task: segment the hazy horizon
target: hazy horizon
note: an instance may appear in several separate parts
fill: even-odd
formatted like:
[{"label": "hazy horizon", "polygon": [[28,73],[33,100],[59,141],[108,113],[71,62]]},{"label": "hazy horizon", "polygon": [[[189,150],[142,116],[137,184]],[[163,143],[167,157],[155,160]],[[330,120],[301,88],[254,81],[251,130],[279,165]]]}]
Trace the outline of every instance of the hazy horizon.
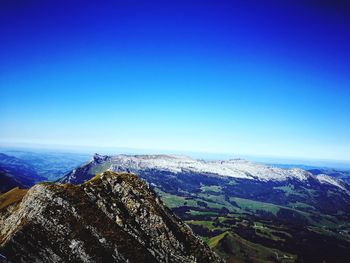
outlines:
[{"label": "hazy horizon", "polygon": [[322,159],[287,156],[277,156],[259,155],[239,153],[202,152],[190,151],[181,151],[169,149],[146,149],[138,148],[116,147],[79,146],[75,145],[55,145],[33,144],[5,144],[0,142],[0,152],[23,151],[49,153],[57,153],[80,154],[89,156],[91,158],[95,153],[103,155],[116,155],[120,154],[133,155],[161,154],[187,156],[195,159],[214,160],[244,159],[255,162],[259,162],[267,164],[280,164],[301,166],[303,165],[313,167],[324,167],[345,170],[350,170],[350,161],[346,160]]}]

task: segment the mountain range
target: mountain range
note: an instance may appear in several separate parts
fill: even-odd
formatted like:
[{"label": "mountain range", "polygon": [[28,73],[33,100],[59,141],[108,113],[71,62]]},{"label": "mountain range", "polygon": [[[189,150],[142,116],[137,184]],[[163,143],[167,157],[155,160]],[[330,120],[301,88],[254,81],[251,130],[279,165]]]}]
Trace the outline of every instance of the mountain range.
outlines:
[{"label": "mountain range", "polygon": [[[79,184],[104,171],[129,172],[136,174],[146,181],[169,207],[209,244],[217,244],[213,248],[226,260],[232,260],[256,262],[258,257],[271,262],[275,261],[322,262],[348,262],[350,243],[350,205],[349,184],[325,174],[315,174],[299,168],[279,168],[237,159],[225,161],[211,161],[197,160],[182,156],[160,155],[130,155],[102,156],[96,154],[91,161],[75,169],[62,178],[59,182]],[[234,244],[241,244],[242,251],[238,253],[230,246],[222,246],[222,241],[235,239]],[[261,250],[251,251],[252,245]]]},{"label": "mountain range", "polygon": [[86,169],[92,166],[98,167],[102,169],[106,168],[112,171],[126,171],[139,172],[149,170],[158,170],[176,174],[184,172],[231,177],[241,179],[264,181],[284,181],[291,180],[306,181],[316,179],[319,183],[334,186],[350,194],[348,185],[325,174],[321,174],[315,175],[305,170],[298,168],[292,168],[284,169],[276,167],[272,167],[261,164],[255,163],[240,159],[236,159],[225,161],[213,161],[197,160],[182,156],[160,155],[137,155],[133,156],[129,155],[107,156],[103,156],[95,154],[92,161],[79,169],[75,169],[61,180],[63,182],[77,183],[86,180],[86,174],[80,170]]},{"label": "mountain range", "polygon": [[[0,252],[13,262],[51,262],[122,262],[127,259],[131,262],[219,262],[213,251],[227,262],[347,262],[350,255],[350,189],[346,172],[322,168],[306,170],[300,168],[261,164],[239,159],[220,161],[197,160],[185,156],[165,155],[119,155],[111,156],[95,154],[90,160],[73,169],[55,182],[35,183],[49,180],[48,175],[42,180],[35,176],[29,185],[13,184],[7,187],[20,186],[0,195]],[[49,161],[46,166],[35,165],[17,158],[16,162],[2,161],[4,167],[24,162],[22,169],[27,168],[31,171],[49,171]],[[121,236],[128,244],[123,245],[115,236]],[[62,244],[62,250],[53,244]],[[4,160],[11,156],[0,156]]]}]

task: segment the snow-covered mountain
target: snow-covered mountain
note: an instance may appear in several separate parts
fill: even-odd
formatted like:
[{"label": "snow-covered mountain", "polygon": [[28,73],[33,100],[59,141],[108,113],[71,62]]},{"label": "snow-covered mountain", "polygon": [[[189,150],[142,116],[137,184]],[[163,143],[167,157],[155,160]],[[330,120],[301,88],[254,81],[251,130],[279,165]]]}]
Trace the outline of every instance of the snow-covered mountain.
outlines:
[{"label": "snow-covered mountain", "polygon": [[246,179],[254,179],[266,181],[269,180],[285,180],[288,178],[294,178],[300,180],[306,180],[311,174],[301,169],[296,168],[290,169],[286,169],[271,167],[261,164],[255,163],[245,160],[239,159],[235,159],[224,161],[213,161],[197,160],[182,156],[166,155],[139,155],[135,156],[125,155],[111,156],[111,170],[116,170],[125,168],[138,170],[151,169],[163,170],[175,173],[186,171],[197,173],[202,173]]},{"label": "snow-covered mountain", "polygon": [[137,174],[149,170],[154,170],[176,174],[183,173],[190,173],[210,175],[228,177],[241,179],[256,180],[264,182],[282,182],[288,180],[296,180],[301,182],[305,182],[311,178],[323,184],[327,183],[348,192],[343,183],[339,180],[323,175],[315,176],[305,170],[298,168],[282,168],[274,167],[241,159],[235,159],[219,161],[196,160],[186,156],[168,155],[122,155],[110,156],[95,154],[91,161],[77,169],[66,175],[60,182],[80,183],[90,178],[87,175],[93,176],[94,174],[108,170],[117,172],[122,171],[132,172]]}]

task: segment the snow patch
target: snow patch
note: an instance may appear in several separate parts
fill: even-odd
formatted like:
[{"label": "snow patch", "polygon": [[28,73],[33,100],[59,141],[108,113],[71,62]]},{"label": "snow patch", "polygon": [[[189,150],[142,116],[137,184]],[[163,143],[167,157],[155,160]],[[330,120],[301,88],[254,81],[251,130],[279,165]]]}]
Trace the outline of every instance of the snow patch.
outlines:
[{"label": "snow patch", "polygon": [[337,180],[336,179],[324,174],[320,174],[316,176],[317,180],[321,183],[325,184],[329,184],[337,187],[343,190],[349,194],[350,194],[350,192]]}]

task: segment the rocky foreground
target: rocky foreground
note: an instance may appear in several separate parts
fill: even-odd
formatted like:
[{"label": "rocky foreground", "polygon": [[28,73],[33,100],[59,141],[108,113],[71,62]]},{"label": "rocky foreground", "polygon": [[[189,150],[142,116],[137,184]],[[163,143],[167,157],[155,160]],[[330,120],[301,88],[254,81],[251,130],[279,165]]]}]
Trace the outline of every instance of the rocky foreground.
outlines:
[{"label": "rocky foreground", "polygon": [[115,173],[107,171],[80,185],[45,183],[37,184],[27,191],[18,189],[14,189],[0,196],[0,253],[11,262],[177,262],[221,262],[219,258],[201,241],[193,235],[191,229],[166,208],[154,193],[148,187],[144,182],[134,175],[126,173]]}]

